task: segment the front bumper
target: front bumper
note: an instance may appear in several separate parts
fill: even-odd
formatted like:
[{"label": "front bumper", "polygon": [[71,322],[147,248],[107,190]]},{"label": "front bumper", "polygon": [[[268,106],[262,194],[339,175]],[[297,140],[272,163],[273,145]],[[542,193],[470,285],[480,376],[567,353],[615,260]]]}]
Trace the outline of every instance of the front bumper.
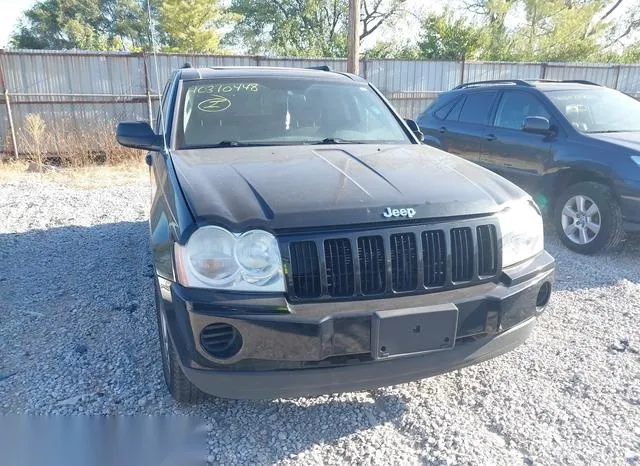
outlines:
[{"label": "front bumper", "polygon": [[[258,399],[317,395],[327,393],[368,389],[416,380],[463,367],[489,359],[511,350],[523,342],[532,330],[536,317],[544,306],[535,305],[544,289],[554,282],[554,259],[545,252],[531,260],[504,271],[496,282],[428,294],[396,297],[387,299],[292,305],[281,295],[253,295],[206,290],[187,289],[175,283],[160,281],[163,310],[166,314],[170,332],[184,372],[191,382],[204,392],[220,397]],[[444,306],[455,306],[458,314],[457,331],[454,348],[450,349],[388,359],[376,359],[372,354],[372,316],[377,311],[422,307],[427,311]],[[232,325],[242,334],[243,344],[239,352],[231,358],[220,360],[207,353],[200,342],[200,333],[208,324],[223,323]]]}]

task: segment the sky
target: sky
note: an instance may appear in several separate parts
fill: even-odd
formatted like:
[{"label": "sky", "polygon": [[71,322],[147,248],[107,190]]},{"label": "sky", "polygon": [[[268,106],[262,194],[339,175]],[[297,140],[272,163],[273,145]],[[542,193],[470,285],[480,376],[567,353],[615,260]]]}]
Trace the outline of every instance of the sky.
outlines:
[{"label": "sky", "polygon": [[[9,38],[23,12],[36,3],[36,0],[0,0],[0,49],[8,45]],[[433,3],[426,0],[407,0],[407,10],[418,13],[427,3]],[[407,26],[401,28],[405,34],[411,34],[415,32],[416,26],[409,17]],[[372,41],[375,41],[375,36]],[[364,45],[368,45],[366,42]]]},{"label": "sky", "polygon": [[23,12],[32,6],[35,2],[35,0],[0,0],[0,10],[2,13],[0,16],[0,49],[7,46],[9,37],[17,23],[18,20]]}]

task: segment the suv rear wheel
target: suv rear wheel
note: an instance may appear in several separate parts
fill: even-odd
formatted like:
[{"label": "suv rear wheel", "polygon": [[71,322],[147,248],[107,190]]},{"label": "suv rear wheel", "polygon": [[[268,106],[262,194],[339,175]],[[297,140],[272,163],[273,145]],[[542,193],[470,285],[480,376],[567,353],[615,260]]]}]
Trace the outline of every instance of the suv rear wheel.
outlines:
[{"label": "suv rear wheel", "polygon": [[569,249],[582,254],[593,254],[604,249],[611,249],[616,247],[624,240],[624,231],[622,225],[622,215],[619,207],[609,187],[595,182],[582,182],[570,186],[557,199],[554,218],[554,225],[561,240]]},{"label": "suv rear wheel", "polygon": [[190,382],[184,374],[180,366],[175,348],[170,337],[164,311],[162,306],[157,279],[155,279],[155,295],[157,319],[161,352],[164,378],[169,391],[175,400],[179,402],[190,403],[195,403],[203,400],[208,396]]}]

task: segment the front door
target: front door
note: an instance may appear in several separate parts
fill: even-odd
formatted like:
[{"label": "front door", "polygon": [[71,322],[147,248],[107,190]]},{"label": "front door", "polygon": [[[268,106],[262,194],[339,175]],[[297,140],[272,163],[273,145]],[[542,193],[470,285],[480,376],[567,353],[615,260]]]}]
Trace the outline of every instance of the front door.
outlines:
[{"label": "front door", "polygon": [[512,90],[508,90],[503,92],[498,103],[492,127],[488,128],[479,162],[483,166],[498,173],[516,184],[534,196],[540,188],[541,178],[544,172],[544,164],[550,155],[553,136],[527,133],[522,130],[525,117],[536,116],[551,118],[543,103],[534,95],[527,92]]}]

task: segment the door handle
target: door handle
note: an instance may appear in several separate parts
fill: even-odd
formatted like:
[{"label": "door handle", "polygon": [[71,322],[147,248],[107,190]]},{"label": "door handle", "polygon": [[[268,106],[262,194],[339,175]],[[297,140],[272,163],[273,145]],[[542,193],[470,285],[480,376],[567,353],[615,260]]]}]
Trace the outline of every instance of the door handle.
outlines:
[{"label": "door handle", "polygon": [[486,140],[489,141],[494,141],[498,138],[493,134],[490,134],[486,136]]},{"label": "door handle", "polygon": [[442,127],[441,126],[439,130],[441,134],[442,132],[443,134],[447,132],[447,128],[443,126]]}]

